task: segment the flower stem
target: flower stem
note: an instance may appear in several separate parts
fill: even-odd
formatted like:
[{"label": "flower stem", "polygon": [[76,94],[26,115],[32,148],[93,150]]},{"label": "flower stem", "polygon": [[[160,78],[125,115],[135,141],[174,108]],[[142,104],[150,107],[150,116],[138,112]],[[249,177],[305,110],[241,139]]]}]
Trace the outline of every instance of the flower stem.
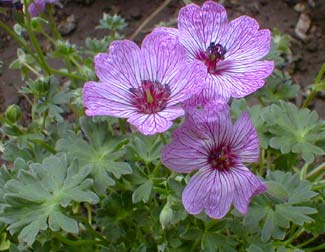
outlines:
[{"label": "flower stem", "polygon": [[325,64],[323,64],[315,79],[314,84],[312,90],[305,100],[302,106],[302,108],[306,108],[315,97],[319,90],[316,87],[315,89],[315,85],[319,84],[320,83],[322,78],[325,73]]}]

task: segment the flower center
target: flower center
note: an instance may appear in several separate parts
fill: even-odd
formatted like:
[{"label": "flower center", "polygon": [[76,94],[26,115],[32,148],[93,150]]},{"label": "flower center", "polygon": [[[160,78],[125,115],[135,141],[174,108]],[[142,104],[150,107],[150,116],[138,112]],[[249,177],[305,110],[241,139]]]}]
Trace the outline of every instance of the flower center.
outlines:
[{"label": "flower center", "polygon": [[139,112],[147,114],[152,114],[161,111],[166,107],[169,96],[170,98],[171,92],[168,84],[163,85],[157,81],[143,80],[138,88],[131,88],[128,90],[132,93],[131,96],[131,103],[137,108]]},{"label": "flower center", "polygon": [[224,47],[220,44],[216,44],[213,42],[211,42],[209,46],[206,50],[205,52],[201,51],[198,52],[197,58],[203,62],[204,62],[208,69],[208,72],[212,74],[216,74],[217,72],[217,64],[220,60],[224,60],[225,57],[224,56],[226,52],[226,48]]},{"label": "flower center", "polygon": [[232,154],[229,146],[221,146],[223,147],[218,147],[211,150],[208,157],[208,162],[211,166],[212,169],[222,171],[226,171],[233,167],[234,163],[234,155]]}]

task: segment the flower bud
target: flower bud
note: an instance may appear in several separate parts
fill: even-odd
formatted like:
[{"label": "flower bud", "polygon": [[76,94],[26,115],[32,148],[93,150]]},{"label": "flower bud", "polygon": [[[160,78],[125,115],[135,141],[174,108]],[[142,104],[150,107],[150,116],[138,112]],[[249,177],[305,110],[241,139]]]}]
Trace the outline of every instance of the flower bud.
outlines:
[{"label": "flower bud", "polygon": [[15,123],[19,120],[20,120],[22,115],[21,108],[17,105],[14,104],[10,105],[7,109],[5,113],[6,117],[10,122]]}]

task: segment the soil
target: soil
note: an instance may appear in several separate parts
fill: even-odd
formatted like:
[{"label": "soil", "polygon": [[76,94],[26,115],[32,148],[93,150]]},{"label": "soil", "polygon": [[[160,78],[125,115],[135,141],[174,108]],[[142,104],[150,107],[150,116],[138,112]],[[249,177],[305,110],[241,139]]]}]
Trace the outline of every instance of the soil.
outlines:
[{"label": "soil", "polygon": [[[293,37],[292,43],[293,61],[288,69],[292,75],[296,83],[302,86],[304,90],[306,86],[312,84],[315,77],[325,59],[325,0],[254,0],[223,0],[222,2],[225,6],[228,12],[228,16],[230,20],[241,15],[247,15],[256,19],[260,24],[261,28],[279,28],[282,33],[286,33]],[[97,0],[93,1],[73,0],[61,0],[62,6],[57,6],[57,17],[59,20],[72,14],[76,17],[77,25],[76,30],[64,37],[75,44],[82,44],[86,37],[95,37],[100,38],[104,35],[104,31],[94,29],[98,24],[103,12],[111,14],[118,14],[127,20],[128,26],[125,31],[126,37],[130,36],[163,2],[162,0]],[[11,62],[15,59],[17,50],[17,45],[4,31],[0,31],[0,59],[4,64],[0,78],[0,111],[4,111],[7,106],[14,103],[18,103],[24,98],[19,96],[17,93],[18,88],[23,85],[18,71],[7,69]],[[136,42],[140,43],[144,36],[156,25],[161,22],[175,25],[178,12],[181,7],[185,5],[183,1],[179,0],[172,0],[169,4],[154,17],[138,34],[135,38]],[[295,33],[295,28],[301,14],[301,10],[311,18],[311,24],[306,33],[307,37],[304,41]],[[323,119],[325,119],[325,112],[324,108],[325,102],[324,97],[319,96],[316,100],[313,105]],[[10,15],[0,15],[1,20],[13,25],[14,22]],[[301,103],[301,99],[305,91],[296,99],[297,104]],[[192,1],[201,5],[203,1]]]}]

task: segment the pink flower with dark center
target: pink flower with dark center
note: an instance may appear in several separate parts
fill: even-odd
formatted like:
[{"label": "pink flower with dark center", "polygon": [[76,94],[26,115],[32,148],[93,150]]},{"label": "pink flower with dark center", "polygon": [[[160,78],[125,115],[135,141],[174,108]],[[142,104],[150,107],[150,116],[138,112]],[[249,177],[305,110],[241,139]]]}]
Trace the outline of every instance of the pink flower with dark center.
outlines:
[{"label": "pink flower with dark center", "polygon": [[224,217],[229,210],[232,204],[240,213],[246,214],[250,200],[253,196],[264,192],[266,188],[262,181],[249,170],[243,163],[250,162],[256,162],[259,157],[259,143],[256,131],[249,118],[249,116],[245,111],[241,116],[233,125],[231,121],[229,110],[225,108],[223,111],[206,106],[206,113],[189,113],[183,125],[174,131],[171,143],[163,147],[162,154],[162,161],[165,166],[176,172],[189,173],[197,169],[199,170],[190,180],[184,190],[182,196],[182,201],[186,211],[192,214],[199,214],[203,209],[209,217],[217,219]]},{"label": "pink flower with dark center", "polygon": [[247,16],[241,16],[228,23],[226,11],[222,5],[212,1],[206,1],[201,8],[195,4],[190,4],[182,8],[179,13],[178,20],[178,29],[168,28],[157,28],[155,31],[163,30],[179,37],[180,41],[187,50],[190,58],[195,61],[197,60],[201,61],[205,64],[207,73],[205,92],[210,92],[218,98],[222,97],[226,100],[231,97],[240,98],[249,95],[264,85],[265,81],[264,79],[272,73],[274,66],[274,61],[259,61],[270,51],[271,39],[270,31],[266,29],[259,30],[259,25],[256,20]]},{"label": "pink flower with dark center", "polygon": [[41,12],[43,12],[46,6],[46,4],[52,4],[57,2],[60,0],[34,0],[28,7],[28,11],[32,17],[38,16]]},{"label": "pink flower with dark center", "polygon": [[172,121],[178,117],[184,115],[184,110],[181,105],[187,99],[201,91],[204,78],[205,67],[203,63],[199,62],[194,62],[190,63],[186,62],[186,51],[179,43],[178,39],[164,32],[156,32],[147,36],[144,40],[140,49],[134,42],[126,40],[116,41],[112,43],[109,49],[109,54],[101,53],[95,57],[95,67],[99,82],[95,82],[91,81],[85,84],[83,91],[83,102],[88,116],[107,115],[124,118],[128,118],[128,122],[134,125],[141,133],[149,135],[165,131],[172,125]]}]

